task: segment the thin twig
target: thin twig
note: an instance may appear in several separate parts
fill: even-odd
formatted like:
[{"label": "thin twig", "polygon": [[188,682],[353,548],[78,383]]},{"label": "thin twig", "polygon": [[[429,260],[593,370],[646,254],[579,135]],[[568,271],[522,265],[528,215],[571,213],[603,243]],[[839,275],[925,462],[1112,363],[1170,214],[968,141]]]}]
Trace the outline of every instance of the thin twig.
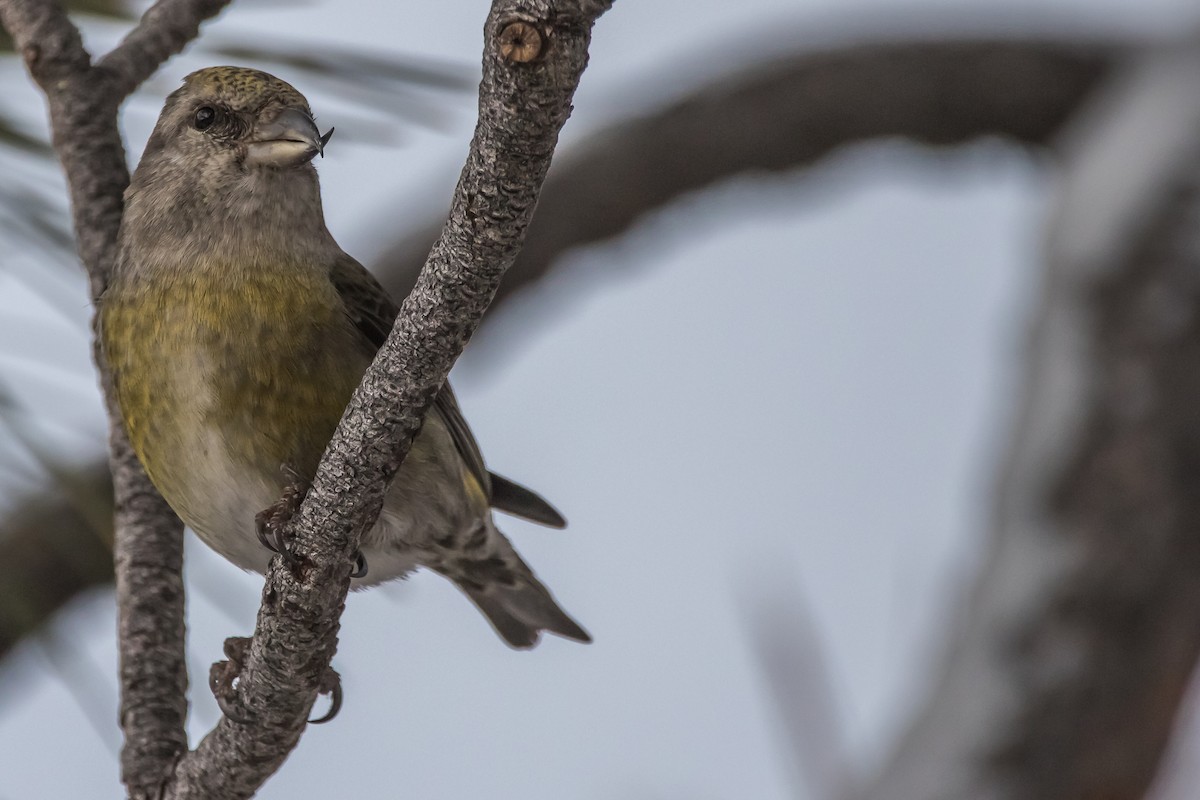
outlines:
[{"label": "thin twig", "polygon": [[139,23],[123,40],[120,44],[98,62],[97,69],[108,74],[117,97],[122,100],[156,72],[167,59],[178,53],[197,36],[201,23],[219,14],[231,0],[158,0],[143,16]]}]

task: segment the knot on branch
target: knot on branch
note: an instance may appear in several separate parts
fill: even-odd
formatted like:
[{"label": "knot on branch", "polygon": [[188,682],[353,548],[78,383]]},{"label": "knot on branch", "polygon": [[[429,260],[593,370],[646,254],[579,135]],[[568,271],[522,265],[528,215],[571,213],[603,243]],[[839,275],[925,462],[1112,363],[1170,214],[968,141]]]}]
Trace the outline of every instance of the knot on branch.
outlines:
[{"label": "knot on branch", "polygon": [[503,26],[497,39],[497,43],[501,57],[505,60],[516,63],[527,63],[536,59],[542,54],[545,39],[535,26],[527,21],[518,20],[509,22]]}]

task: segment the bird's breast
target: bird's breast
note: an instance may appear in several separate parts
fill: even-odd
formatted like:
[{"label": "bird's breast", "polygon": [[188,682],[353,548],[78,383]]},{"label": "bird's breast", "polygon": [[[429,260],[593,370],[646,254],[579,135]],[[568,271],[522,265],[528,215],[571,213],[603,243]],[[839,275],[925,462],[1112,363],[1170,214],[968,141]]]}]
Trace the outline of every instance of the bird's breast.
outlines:
[{"label": "bird's breast", "polygon": [[252,514],[273,501],[285,480],[280,467],[286,464],[303,475],[311,474],[369,360],[358,347],[337,293],[328,281],[304,271],[262,268],[249,271],[227,268],[177,275],[147,276],[115,285],[104,297],[101,322],[104,347],[131,440],[151,479],[185,521],[198,530],[223,524],[223,516]]}]

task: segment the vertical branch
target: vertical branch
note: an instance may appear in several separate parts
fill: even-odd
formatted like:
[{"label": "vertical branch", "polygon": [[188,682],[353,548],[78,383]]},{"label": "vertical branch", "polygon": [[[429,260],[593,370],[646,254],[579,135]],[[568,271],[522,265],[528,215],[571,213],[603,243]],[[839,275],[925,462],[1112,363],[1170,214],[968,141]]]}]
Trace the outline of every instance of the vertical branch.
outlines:
[{"label": "vertical branch", "polygon": [[1044,298],[1032,336],[1024,405],[997,497],[991,550],[932,697],[862,800],[947,800],[966,797],[999,800],[1141,800],[1157,771],[1200,652],[1200,536],[1200,403],[1200,283],[1200,94],[1200,47],[1190,41],[1149,51],[1126,66],[1085,111],[1064,142],[1066,167],[1048,249]]},{"label": "vertical branch", "polygon": [[[0,21],[10,33],[31,74],[47,98],[53,146],[66,174],[78,251],[88,273],[93,302],[101,296],[114,263],[125,188],[129,179],[124,148],[117,125],[117,113],[123,99],[167,58],[182,49],[197,32],[200,23],[219,12],[228,0],[161,0],[150,9],[135,30],[102,66],[94,67],[78,31],[55,0],[0,0]],[[102,355],[96,347],[94,354],[105,392],[110,425],[110,459],[115,491],[115,545],[121,664],[121,723],[127,739],[122,752],[122,777],[132,797],[156,795],[167,772],[187,746],[185,729],[187,672],[184,657],[184,602],[182,580],[182,525],[149,482],[128,443],[118,409],[114,404]]]},{"label": "vertical branch", "polygon": [[178,758],[188,749],[186,730],[188,676],[185,649],[185,598],[182,574],[183,552],[182,524],[146,478],[121,426],[113,425],[110,444],[115,496],[115,532],[114,551],[118,616],[120,705],[120,724],[126,738],[121,753],[121,777],[132,797],[153,797]]}]

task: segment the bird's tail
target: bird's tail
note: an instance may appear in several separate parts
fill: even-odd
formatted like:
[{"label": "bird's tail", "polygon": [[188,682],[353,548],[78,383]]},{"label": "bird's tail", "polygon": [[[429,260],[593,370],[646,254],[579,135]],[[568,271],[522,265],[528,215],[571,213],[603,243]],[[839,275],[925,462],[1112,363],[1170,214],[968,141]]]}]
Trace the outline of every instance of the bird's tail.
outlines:
[{"label": "bird's tail", "polygon": [[584,643],[592,641],[590,635],[561,609],[549,591],[516,552],[509,540],[488,519],[486,523],[487,537],[483,546],[466,555],[447,561],[439,571],[458,585],[488,619],[499,635],[513,648],[525,649],[537,644],[542,630]]}]

